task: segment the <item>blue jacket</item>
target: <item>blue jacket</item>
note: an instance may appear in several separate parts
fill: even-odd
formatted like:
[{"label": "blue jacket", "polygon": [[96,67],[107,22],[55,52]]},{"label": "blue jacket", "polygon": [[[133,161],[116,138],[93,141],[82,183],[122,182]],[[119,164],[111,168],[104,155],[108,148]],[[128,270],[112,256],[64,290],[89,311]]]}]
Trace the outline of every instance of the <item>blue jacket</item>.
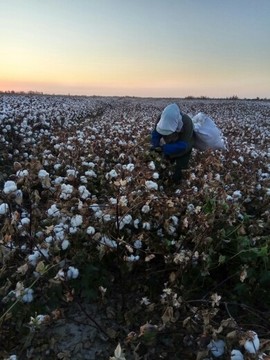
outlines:
[{"label": "blue jacket", "polygon": [[167,143],[160,145],[160,141],[163,136],[165,143],[167,137],[162,135],[157,132],[156,128],[152,131],[151,138],[151,142],[154,148],[160,146],[164,155],[168,157],[174,159],[172,158],[180,157],[190,151],[191,151],[194,144],[194,138],[193,123],[190,117],[184,114],[182,114],[183,127],[181,132],[177,133],[177,140],[173,142]]}]

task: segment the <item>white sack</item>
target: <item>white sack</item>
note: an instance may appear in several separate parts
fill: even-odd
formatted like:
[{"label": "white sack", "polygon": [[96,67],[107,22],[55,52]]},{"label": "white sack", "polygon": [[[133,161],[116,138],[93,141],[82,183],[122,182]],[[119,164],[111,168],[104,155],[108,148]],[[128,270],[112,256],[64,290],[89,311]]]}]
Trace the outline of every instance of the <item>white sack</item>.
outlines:
[{"label": "white sack", "polygon": [[194,148],[203,151],[209,149],[215,150],[219,149],[223,150],[226,149],[223,137],[221,131],[212,119],[204,113],[200,112],[192,118],[193,123],[194,127],[195,137],[195,141]]}]

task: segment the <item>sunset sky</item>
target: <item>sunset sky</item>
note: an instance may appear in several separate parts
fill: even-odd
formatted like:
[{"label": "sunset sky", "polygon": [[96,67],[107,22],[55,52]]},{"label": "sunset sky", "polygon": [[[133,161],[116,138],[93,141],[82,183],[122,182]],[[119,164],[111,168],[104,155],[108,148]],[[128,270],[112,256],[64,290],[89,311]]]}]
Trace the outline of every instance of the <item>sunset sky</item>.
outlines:
[{"label": "sunset sky", "polygon": [[235,95],[242,98],[270,98],[270,0],[96,0],[0,0],[0,25],[1,29],[0,54],[0,90],[31,91],[41,91],[45,93],[68,94],[157,97],[180,97],[191,96],[227,97]]}]

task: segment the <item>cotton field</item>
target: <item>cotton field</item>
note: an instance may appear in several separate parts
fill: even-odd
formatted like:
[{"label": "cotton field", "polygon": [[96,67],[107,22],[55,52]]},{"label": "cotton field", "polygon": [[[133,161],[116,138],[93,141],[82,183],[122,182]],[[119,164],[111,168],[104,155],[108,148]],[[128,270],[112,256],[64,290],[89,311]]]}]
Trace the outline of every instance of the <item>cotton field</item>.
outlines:
[{"label": "cotton field", "polygon": [[[82,97],[0,94],[0,266],[1,326],[0,333],[4,347],[0,352],[1,358],[8,359],[24,354],[24,358],[35,359],[46,355],[58,359],[66,348],[72,359],[107,359],[116,352],[122,359],[126,358],[169,359],[268,359],[269,350],[266,339],[270,339],[269,309],[270,301],[269,291],[270,273],[269,256],[270,220],[270,102],[256,100],[164,99],[117,97]],[[226,146],[226,150],[204,151],[193,149],[191,161],[181,184],[177,186],[170,180],[174,166],[159,154],[150,151],[150,135],[158,115],[169,102],[176,102],[182,111],[193,117],[201,111],[211,117],[222,132]],[[96,315],[91,315],[97,333],[89,335],[90,328],[85,325],[83,333],[91,337],[91,346],[85,347],[86,338],[78,339],[84,345],[78,350],[69,337],[41,350],[37,344],[39,335],[47,345],[48,326],[51,330],[61,321],[66,324],[71,312],[78,322],[90,321],[81,318],[85,304],[95,303]],[[101,332],[106,338],[103,343],[97,335]],[[30,332],[33,339],[25,343]],[[256,333],[256,347],[253,339]]]}]

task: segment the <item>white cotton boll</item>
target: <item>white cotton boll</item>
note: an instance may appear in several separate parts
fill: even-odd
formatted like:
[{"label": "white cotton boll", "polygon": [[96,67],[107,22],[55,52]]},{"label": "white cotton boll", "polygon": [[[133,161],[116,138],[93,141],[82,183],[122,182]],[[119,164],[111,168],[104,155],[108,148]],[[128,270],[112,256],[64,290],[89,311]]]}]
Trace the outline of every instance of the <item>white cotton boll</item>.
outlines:
[{"label": "white cotton boll", "polygon": [[125,259],[127,262],[134,262],[138,261],[140,257],[137,255],[138,256],[131,255],[130,256],[126,256]]},{"label": "white cotton boll", "polygon": [[221,177],[220,178],[220,174],[216,174],[215,177],[215,178],[216,181],[220,181]]},{"label": "white cotton boll", "polygon": [[44,322],[45,318],[45,315],[40,314],[38,315],[37,315],[35,320],[36,320],[38,325],[40,325]]},{"label": "white cotton boll", "polygon": [[110,171],[111,172],[106,173],[105,177],[106,179],[115,178],[119,175],[117,173],[114,169]]},{"label": "white cotton boll", "polygon": [[134,227],[134,228],[138,229],[139,227],[140,220],[139,219],[135,219],[133,223]]},{"label": "white cotton boll", "polygon": [[159,179],[159,173],[155,172],[154,174],[153,172],[152,178],[156,180]]},{"label": "white cotton boll", "polygon": [[92,162],[89,162],[87,165],[88,167],[93,168],[97,165],[96,164]]},{"label": "white cotton boll", "polygon": [[73,191],[73,186],[69,184],[62,184],[61,187],[61,193],[60,198],[65,200],[70,198]]},{"label": "white cotton boll", "polygon": [[24,290],[24,294],[22,298],[22,301],[26,303],[29,303],[33,301],[33,295],[34,291],[33,290],[29,288],[25,288]]},{"label": "white cotton boll", "polygon": [[79,172],[74,169],[68,169],[66,170],[66,174],[69,178],[69,176],[72,177],[76,177],[78,173]]},{"label": "white cotton boll", "polygon": [[28,170],[19,170],[16,172],[16,176],[21,178],[26,177],[30,174],[29,173]]},{"label": "white cotton boll", "polygon": [[266,195],[269,196],[270,196],[270,188],[267,188],[266,191]]},{"label": "white cotton boll", "polygon": [[88,183],[87,178],[86,176],[81,176],[80,178],[80,182],[84,184],[87,184]]},{"label": "white cotton boll", "polygon": [[179,221],[179,218],[178,220],[177,216],[174,215],[170,217],[170,218],[175,226],[177,226]]},{"label": "white cotton boll", "polygon": [[56,171],[60,169],[61,168],[61,164],[54,164],[54,170],[56,170]]},{"label": "white cotton boll", "polygon": [[9,209],[8,204],[6,203],[2,203],[0,206],[0,215],[3,215],[8,213]]},{"label": "white cotton boll", "polygon": [[60,177],[55,178],[53,182],[55,185],[58,185],[62,183],[64,179],[64,178],[60,176]]},{"label": "white cotton boll", "polygon": [[107,246],[111,248],[116,248],[117,246],[117,245],[116,241],[112,240],[106,236],[102,236],[101,240],[100,241],[101,244]]},{"label": "white cotton boll", "polygon": [[84,185],[80,186],[79,187],[80,197],[83,199],[87,199],[91,194]]},{"label": "white cotton boll", "polygon": [[187,211],[192,214],[193,212],[194,214],[195,206],[193,204],[189,204],[187,207]]},{"label": "white cotton boll", "polygon": [[237,159],[242,163],[244,162],[244,158],[245,157],[241,156]]},{"label": "white cotton boll", "polygon": [[144,228],[142,229],[149,230],[151,229],[151,227],[150,223],[146,222],[144,222],[142,226]]},{"label": "white cotton boll", "polygon": [[102,216],[104,217],[102,218],[104,222],[108,222],[111,221],[112,218],[110,214],[106,214]]},{"label": "white cotton boll", "polygon": [[61,245],[62,250],[65,250],[69,247],[70,243],[68,240],[64,240]]},{"label": "white cotton boll", "polygon": [[28,260],[30,264],[34,266],[36,265],[38,260],[41,255],[38,251],[34,251],[33,253],[28,256]]},{"label": "white cotton boll", "polygon": [[70,223],[71,221],[71,226],[76,227],[80,226],[80,224],[81,226],[83,222],[83,218],[82,215],[76,214],[76,215],[72,217]]},{"label": "white cotton boll", "polygon": [[225,342],[222,340],[212,340],[208,346],[208,348],[212,353],[213,356],[218,357],[222,356],[224,354],[225,348]]},{"label": "white cotton boll", "polygon": [[152,170],[155,170],[156,169],[155,165],[153,161],[152,161],[148,164],[148,168]]},{"label": "white cotton boll", "polygon": [[99,219],[101,219],[103,215],[103,212],[100,210],[95,212],[95,217]]},{"label": "white cotton boll", "polygon": [[22,219],[21,220],[21,225],[26,226],[30,224],[30,219],[28,218],[24,218]]},{"label": "white cotton boll", "polygon": [[238,165],[238,163],[235,159],[234,161],[233,159],[232,164],[237,165]]},{"label": "white cotton boll", "polygon": [[15,355],[10,355],[8,359],[6,360],[17,360],[17,356]]},{"label": "white cotton boll", "polygon": [[128,205],[128,200],[126,196],[121,196],[119,200],[119,206],[123,206],[124,207]]},{"label": "white cotton boll", "polygon": [[133,246],[135,247],[133,248],[140,249],[142,248],[142,241],[141,240],[137,240],[135,241]]},{"label": "white cotton boll", "polygon": [[242,196],[241,191],[237,190],[233,192],[233,195],[232,193],[233,198],[238,199],[240,199]]},{"label": "white cotton boll", "polygon": [[59,217],[61,215],[59,209],[58,210],[57,205],[53,204],[47,211],[47,214],[50,216],[55,217]]},{"label": "white cotton boll", "polygon": [[63,241],[65,237],[65,234],[62,228],[60,231],[60,229],[56,229],[54,230],[55,232],[55,236],[56,240],[61,241]]},{"label": "white cotton boll", "polygon": [[[128,214],[129,215],[124,216],[120,221],[119,224],[119,228],[122,229],[125,227],[123,226],[130,224],[132,220],[132,216]],[[118,225],[116,222],[116,226]]]},{"label": "white cotton boll", "polygon": [[92,235],[95,234],[95,228],[91,226],[89,226],[86,231],[88,235]]},{"label": "white cotton boll", "polygon": [[250,339],[246,340],[244,347],[246,351],[252,354],[255,354],[258,350],[260,345],[260,341],[256,332],[252,331],[248,331],[248,335]]},{"label": "white cotton boll", "polygon": [[148,181],[146,181],[145,184],[148,189],[153,190],[151,189],[155,190],[158,190],[158,185],[157,183],[150,180]]},{"label": "white cotton boll", "polygon": [[146,204],[146,205],[143,206],[141,210],[143,213],[149,213],[150,211],[150,206]]},{"label": "white cotton boll", "polygon": [[3,193],[4,192],[6,194],[8,194],[16,191],[17,190],[17,186],[15,182],[13,181],[6,181],[4,185]]},{"label": "white cotton boll", "polygon": [[94,204],[90,205],[90,208],[95,212],[101,211],[100,210],[100,208],[98,204]]},{"label": "white cotton boll", "polygon": [[77,227],[70,227],[69,229],[69,233],[72,234],[73,234],[77,233],[78,229]]},{"label": "white cotton boll", "polygon": [[126,169],[131,172],[134,170],[135,166],[135,165],[131,163],[127,165],[126,164]]},{"label": "white cotton boll", "polygon": [[76,268],[72,266],[69,266],[67,273],[67,278],[70,279],[76,279],[79,275],[79,270]]},{"label": "white cotton boll", "polygon": [[46,170],[42,169],[41,169],[38,174],[38,177],[41,179],[43,179],[49,176],[49,174]]},{"label": "white cotton boll", "polygon": [[244,357],[242,353],[240,352],[242,351],[236,350],[232,350],[231,353],[231,360],[244,360]]},{"label": "white cotton boll", "polygon": [[48,244],[49,244],[53,241],[53,237],[51,236],[49,236],[45,238],[45,242]]},{"label": "white cotton boll", "polygon": [[116,205],[117,203],[117,199],[111,197],[109,200],[112,205]]},{"label": "white cotton boll", "polygon": [[93,177],[96,178],[97,176],[97,175],[93,170],[89,170],[85,172],[85,176],[89,177]]}]

